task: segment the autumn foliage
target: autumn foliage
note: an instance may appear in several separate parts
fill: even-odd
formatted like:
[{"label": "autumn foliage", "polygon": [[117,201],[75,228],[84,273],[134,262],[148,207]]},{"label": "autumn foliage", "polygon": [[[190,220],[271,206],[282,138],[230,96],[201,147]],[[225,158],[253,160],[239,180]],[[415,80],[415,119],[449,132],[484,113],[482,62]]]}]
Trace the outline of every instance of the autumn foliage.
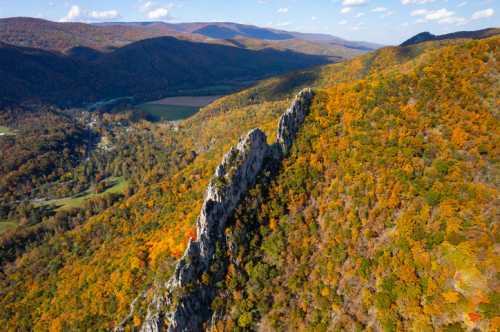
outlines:
[{"label": "autumn foliage", "polygon": [[337,331],[458,331],[476,328],[486,332],[499,329],[498,247],[499,147],[499,37],[484,40],[428,43],[406,48],[388,48],[342,63],[263,82],[252,88],[220,100],[174,128],[157,125],[144,125],[160,142],[177,142],[179,151],[195,151],[196,158],[188,164],[166,170],[160,176],[152,170],[143,172],[144,183],[135,194],[92,217],[71,231],[54,234],[0,271],[0,326],[6,331],[40,331],[109,330],[128,314],[130,302],[143,293],[128,330],[141,323],[154,281],[164,281],[169,277],[189,238],[194,236],[194,224],[202,202],[205,188],[224,152],[251,128],[260,127],[272,138],[279,118],[295,92],[305,86],[315,86],[318,92],[311,111],[289,157],[285,159],[271,183],[259,182],[240,206],[227,232],[231,262],[212,307],[225,318],[216,323],[218,330]]}]

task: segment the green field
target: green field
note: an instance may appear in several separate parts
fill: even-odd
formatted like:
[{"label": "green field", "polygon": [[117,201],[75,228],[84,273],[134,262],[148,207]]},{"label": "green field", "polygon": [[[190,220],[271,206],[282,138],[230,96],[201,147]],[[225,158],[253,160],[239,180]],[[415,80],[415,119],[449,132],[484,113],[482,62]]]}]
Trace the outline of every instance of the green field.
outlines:
[{"label": "green field", "polygon": [[2,126],[0,126],[0,136],[15,135],[15,132],[13,131],[9,128]]},{"label": "green field", "polygon": [[[87,200],[92,198],[114,193],[123,193],[128,186],[128,182],[122,178],[111,178],[107,179],[109,186],[104,192],[97,194],[92,193],[88,190],[72,197],[57,199],[41,202],[36,205],[43,206],[52,205],[56,207],[56,211],[65,210],[81,207]],[[0,220],[0,235],[9,230],[17,227],[17,223],[10,221],[4,220]]]},{"label": "green field", "polygon": [[0,235],[7,231],[11,229],[13,229],[17,227],[17,224],[13,222],[7,221],[0,221]]},{"label": "green field", "polygon": [[190,96],[186,95],[173,97],[168,97],[158,100],[145,103],[137,106],[138,109],[150,115],[153,121],[176,121],[185,119],[194,115],[202,108],[210,104],[221,97],[220,95],[215,95],[194,95]]},{"label": "green field", "polygon": [[122,178],[111,178],[107,180],[111,185],[103,192],[98,194],[92,193],[88,190],[77,195],[69,197],[58,199],[51,200],[40,203],[40,205],[52,205],[56,206],[56,210],[64,210],[81,207],[87,200],[93,198],[101,196],[108,194],[119,193],[123,193],[128,186],[128,182]]},{"label": "green field", "polygon": [[138,109],[147,113],[152,116],[154,121],[176,121],[185,119],[192,116],[198,112],[200,108],[198,107],[188,106],[168,105],[147,103],[138,106]]}]

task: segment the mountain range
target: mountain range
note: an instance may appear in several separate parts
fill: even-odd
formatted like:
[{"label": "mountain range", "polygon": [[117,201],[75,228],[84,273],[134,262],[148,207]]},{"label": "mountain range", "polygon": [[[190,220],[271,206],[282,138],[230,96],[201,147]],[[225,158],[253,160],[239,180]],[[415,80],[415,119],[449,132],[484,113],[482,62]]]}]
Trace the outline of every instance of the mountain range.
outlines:
[{"label": "mountain range", "polygon": [[291,32],[234,23],[183,23],[149,22],[123,22],[90,24],[80,23],[64,23],[48,21],[40,19],[19,17],[13,18],[0,19],[0,41],[17,46],[39,48],[47,50],[66,51],[74,47],[87,47],[102,50],[111,49],[148,38],[170,36],[193,41],[226,44],[227,39],[243,38],[270,42],[277,41],[281,42],[299,40],[314,44],[320,44],[325,50],[336,51],[343,50],[351,52],[351,56],[363,51],[371,50],[381,47],[381,45],[365,42],[354,42],[328,35]]},{"label": "mountain range", "polygon": [[290,71],[342,60],[375,48],[377,45],[360,42],[350,42],[332,36],[294,33],[231,23],[203,23],[173,24],[157,22],[147,23],[109,23],[103,24],[59,23],[29,18],[9,18],[0,20],[0,74],[11,83],[0,88],[0,99],[3,103],[38,102],[67,106],[80,106],[96,102],[121,98],[131,98],[137,101],[158,99],[166,96],[190,93],[209,88],[213,89],[212,93],[223,93],[240,88],[256,80]]}]

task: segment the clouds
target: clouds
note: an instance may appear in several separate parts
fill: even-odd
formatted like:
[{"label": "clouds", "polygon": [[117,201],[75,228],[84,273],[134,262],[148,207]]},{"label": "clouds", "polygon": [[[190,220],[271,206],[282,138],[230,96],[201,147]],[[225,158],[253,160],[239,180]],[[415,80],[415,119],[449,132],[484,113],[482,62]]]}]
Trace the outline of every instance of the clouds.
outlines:
[{"label": "clouds", "polygon": [[352,11],[353,7],[359,7],[364,6],[368,4],[368,0],[342,0],[342,4],[341,2],[343,8],[340,11],[341,14],[346,14]]},{"label": "clouds", "polygon": [[476,20],[486,18],[488,18],[494,15],[495,12],[494,11],[492,8],[488,8],[488,9],[477,11],[473,13],[471,18],[472,20]]},{"label": "clouds", "polygon": [[157,8],[148,12],[147,15],[148,18],[154,20],[162,19],[167,18],[169,14],[169,10],[166,8],[160,7],[158,8]]},{"label": "clouds", "polygon": [[343,0],[342,3],[343,6],[352,7],[357,6],[361,6],[366,5],[368,1],[366,0]]},{"label": "clouds", "polygon": [[403,5],[418,4],[425,4],[434,2],[437,0],[401,0],[401,2]]},{"label": "clouds", "polygon": [[441,20],[454,16],[454,12],[448,10],[444,8],[434,11],[431,11],[426,14],[425,17],[428,20]]},{"label": "clouds", "polygon": [[160,5],[154,1],[139,0],[139,10],[147,19],[152,20],[167,20],[171,19],[171,11],[173,7],[173,4],[164,5]]},{"label": "clouds", "polygon": [[69,10],[65,17],[60,19],[60,22],[88,21],[90,22],[101,21],[107,21],[117,19],[121,17],[119,12],[114,9],[110,10],[100,11],[93,10],[91,11],[83,9],[77,5],[72,5]]},{"label": "clouds", "polygon": [[105,11],[91,11],[89,14],[90,17],[97,20],[111,20],[119,18],[120,16],[119,12],[116,10],[109,10]]},{"label": "clouds", "polygon": [[80,18],[81,12],[81,10],[79,6],[75,5],[72,5],[66,16],[60,19],[61,22],[68,22],[73,21],[79,18]]},{"label": "clouds", "polygon": [[287,8],[279,8],[277,11],[277,13],[281,14],[285,14],[289,12],[289,9]]},{"label": "clouds", "polygon": [[459,26],[464,25],[472,21],[483,19],[491,17],[495,14],[494,10],[491,8],[486,9],[477,11],[472,14],[470,20],[462,16],[456,15],[456,13],[445,8],[442,8],[438,10],[434,10],[420,9],[414,10],[409,14],[412,16],[416,16],[420,17],[417,21],[417,23],[436,22],[440,24],[450,24]]},{"label": "clouds", "polygon": [[462,25],[466,23],[466,19],[460,16],[456,16],[455,12],[447,10],[446,8],[440,8],[442,9],[434,10],[420,9],[412,11],[410,14],[412,16],[422,16],[417,21],[417,23],[422,23],[434,21],[440,24],[451,24]]}]

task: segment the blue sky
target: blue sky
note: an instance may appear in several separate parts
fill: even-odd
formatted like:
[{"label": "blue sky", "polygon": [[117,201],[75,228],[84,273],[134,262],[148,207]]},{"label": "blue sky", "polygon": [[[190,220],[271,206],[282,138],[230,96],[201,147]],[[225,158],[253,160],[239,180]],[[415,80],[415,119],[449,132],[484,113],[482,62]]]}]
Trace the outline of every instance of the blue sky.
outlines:
[{"label": "blue sky", "polygon": [[398,43],[421,31],[429,31],[439,34],[460,30],[471,30],[500,25],[500,0],[14,0],[0,0],[0,17],[25,16],[38,17],[56,21],[157,21],[180,22],[205,21],[229,21],[296,31],[327,33],[353,40],[362,40],[390,44]]}]

